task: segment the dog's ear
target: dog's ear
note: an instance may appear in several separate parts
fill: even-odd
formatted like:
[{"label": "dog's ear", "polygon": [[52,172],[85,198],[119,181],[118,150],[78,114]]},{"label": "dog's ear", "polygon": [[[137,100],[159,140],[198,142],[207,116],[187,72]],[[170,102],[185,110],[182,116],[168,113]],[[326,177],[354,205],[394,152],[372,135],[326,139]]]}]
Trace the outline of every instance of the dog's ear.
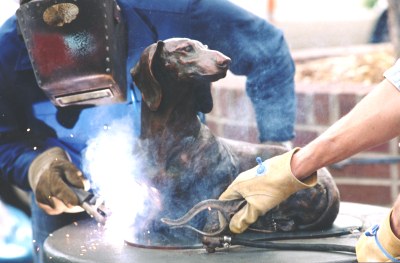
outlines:
[{"label": "dog's ear", "polygon": [[162,91],[160,83],[156,79],[152,69],[153,67],[153,62],[160,54],[164,46],[164,41],[159,41],[151,45],[144,50],[139,61],[131,71],[131,75],[134,81],[137,86],[141,91],[143,100],[152,111],[156,111],[160,105],[162,97]]}]

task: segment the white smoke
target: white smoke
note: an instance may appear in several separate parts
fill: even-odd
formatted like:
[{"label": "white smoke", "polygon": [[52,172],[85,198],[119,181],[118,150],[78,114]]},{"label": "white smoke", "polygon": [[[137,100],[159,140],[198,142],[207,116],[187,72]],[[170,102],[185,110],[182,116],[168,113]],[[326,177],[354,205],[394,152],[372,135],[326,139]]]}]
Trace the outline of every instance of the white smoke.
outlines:
[{"label": "white smoke", "polygon": [[87,149],[84,156],[83,165],[84,173],[90,175],[92,183],[92,188],[104,198],[106,206],[111,210],[112,214],[107,223],[107,228],[113,228],[113,231],[118,232],[116,228],[120,229],[121,233],[126,233],[126,229],[134,224],[137,216],[147,213],[146,206],[149,206],[149,200],[153,200],[157,191],[140,182],[140,177],[143,177],[143,165],[137,147],[137,139],[134,135],[134,128],[128,118],[114,121],[110,126],[105,126],[103,131],[98,134],[95,138],[89,141]]}]

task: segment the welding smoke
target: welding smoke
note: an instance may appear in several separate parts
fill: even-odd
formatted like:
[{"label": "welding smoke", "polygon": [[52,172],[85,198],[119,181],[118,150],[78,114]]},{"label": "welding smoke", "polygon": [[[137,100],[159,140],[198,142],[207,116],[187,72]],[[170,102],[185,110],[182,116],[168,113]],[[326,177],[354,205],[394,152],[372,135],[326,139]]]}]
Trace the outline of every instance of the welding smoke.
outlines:
[{"label": "welding smoke", "polygon": [[83,167],[84,173],[90,176],[92,189],[99,194],[105,199],[106,205],[111,211],[112,215],[107,222],[107,226],[111,228],[116,227],[120,228],[122,233],[129,227],[141,223],[136,221],[137,217],[142,217],[149,213],[157,207],[157,198],[158,194],[157,190],[148,186],[141,181],[144,174],[143,167],[143,159],[138,148],[138,140],[134,135],[134,127],[128,119],[121,119],[115,121],[109,125],[105,125],[103,130],[93,139],[89,141],[87,148],[84,154]]}]

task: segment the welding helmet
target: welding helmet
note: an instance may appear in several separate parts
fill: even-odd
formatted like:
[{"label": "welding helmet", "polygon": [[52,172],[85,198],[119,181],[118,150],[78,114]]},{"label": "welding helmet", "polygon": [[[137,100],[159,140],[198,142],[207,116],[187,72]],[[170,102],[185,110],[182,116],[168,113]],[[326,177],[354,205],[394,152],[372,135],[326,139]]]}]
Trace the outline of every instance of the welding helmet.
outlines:
[{"label": "welding helmet", "polygon": [[26,45],[38,85],[55,105],[61,107],[73,105],[98,105],[125,101],[126,97],[126,34],[121,12],[115,0],[37,0],[29,1],[23,0],[16,13],[19,29]]}]

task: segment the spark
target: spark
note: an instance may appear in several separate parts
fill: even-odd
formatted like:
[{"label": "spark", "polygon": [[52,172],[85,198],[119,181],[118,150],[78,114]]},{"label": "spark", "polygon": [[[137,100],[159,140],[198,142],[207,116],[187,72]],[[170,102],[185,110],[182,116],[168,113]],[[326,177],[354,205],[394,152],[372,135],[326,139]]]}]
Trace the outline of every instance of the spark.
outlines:
[{"label": "spark", "polygon": [[153,189],[140,181],[141,178],[144,173],[141,161],[133,128],[130,121],[124,119],[115,121],[109,125],[104,125],[102,131],[93,139],[88,144],[83,162],[85,174],[89,174],[92,182],[92,189],[96,189],[99,195],[104,198],[106,206],[111,210],[112,214],[107,220],[105,232],[105,238],[114,240],[117,242],[124,239],[128,229],[132,228],[138,215],[145,216],[149,207],[153,208],[151,199],[157,199],[157,189]]}]

